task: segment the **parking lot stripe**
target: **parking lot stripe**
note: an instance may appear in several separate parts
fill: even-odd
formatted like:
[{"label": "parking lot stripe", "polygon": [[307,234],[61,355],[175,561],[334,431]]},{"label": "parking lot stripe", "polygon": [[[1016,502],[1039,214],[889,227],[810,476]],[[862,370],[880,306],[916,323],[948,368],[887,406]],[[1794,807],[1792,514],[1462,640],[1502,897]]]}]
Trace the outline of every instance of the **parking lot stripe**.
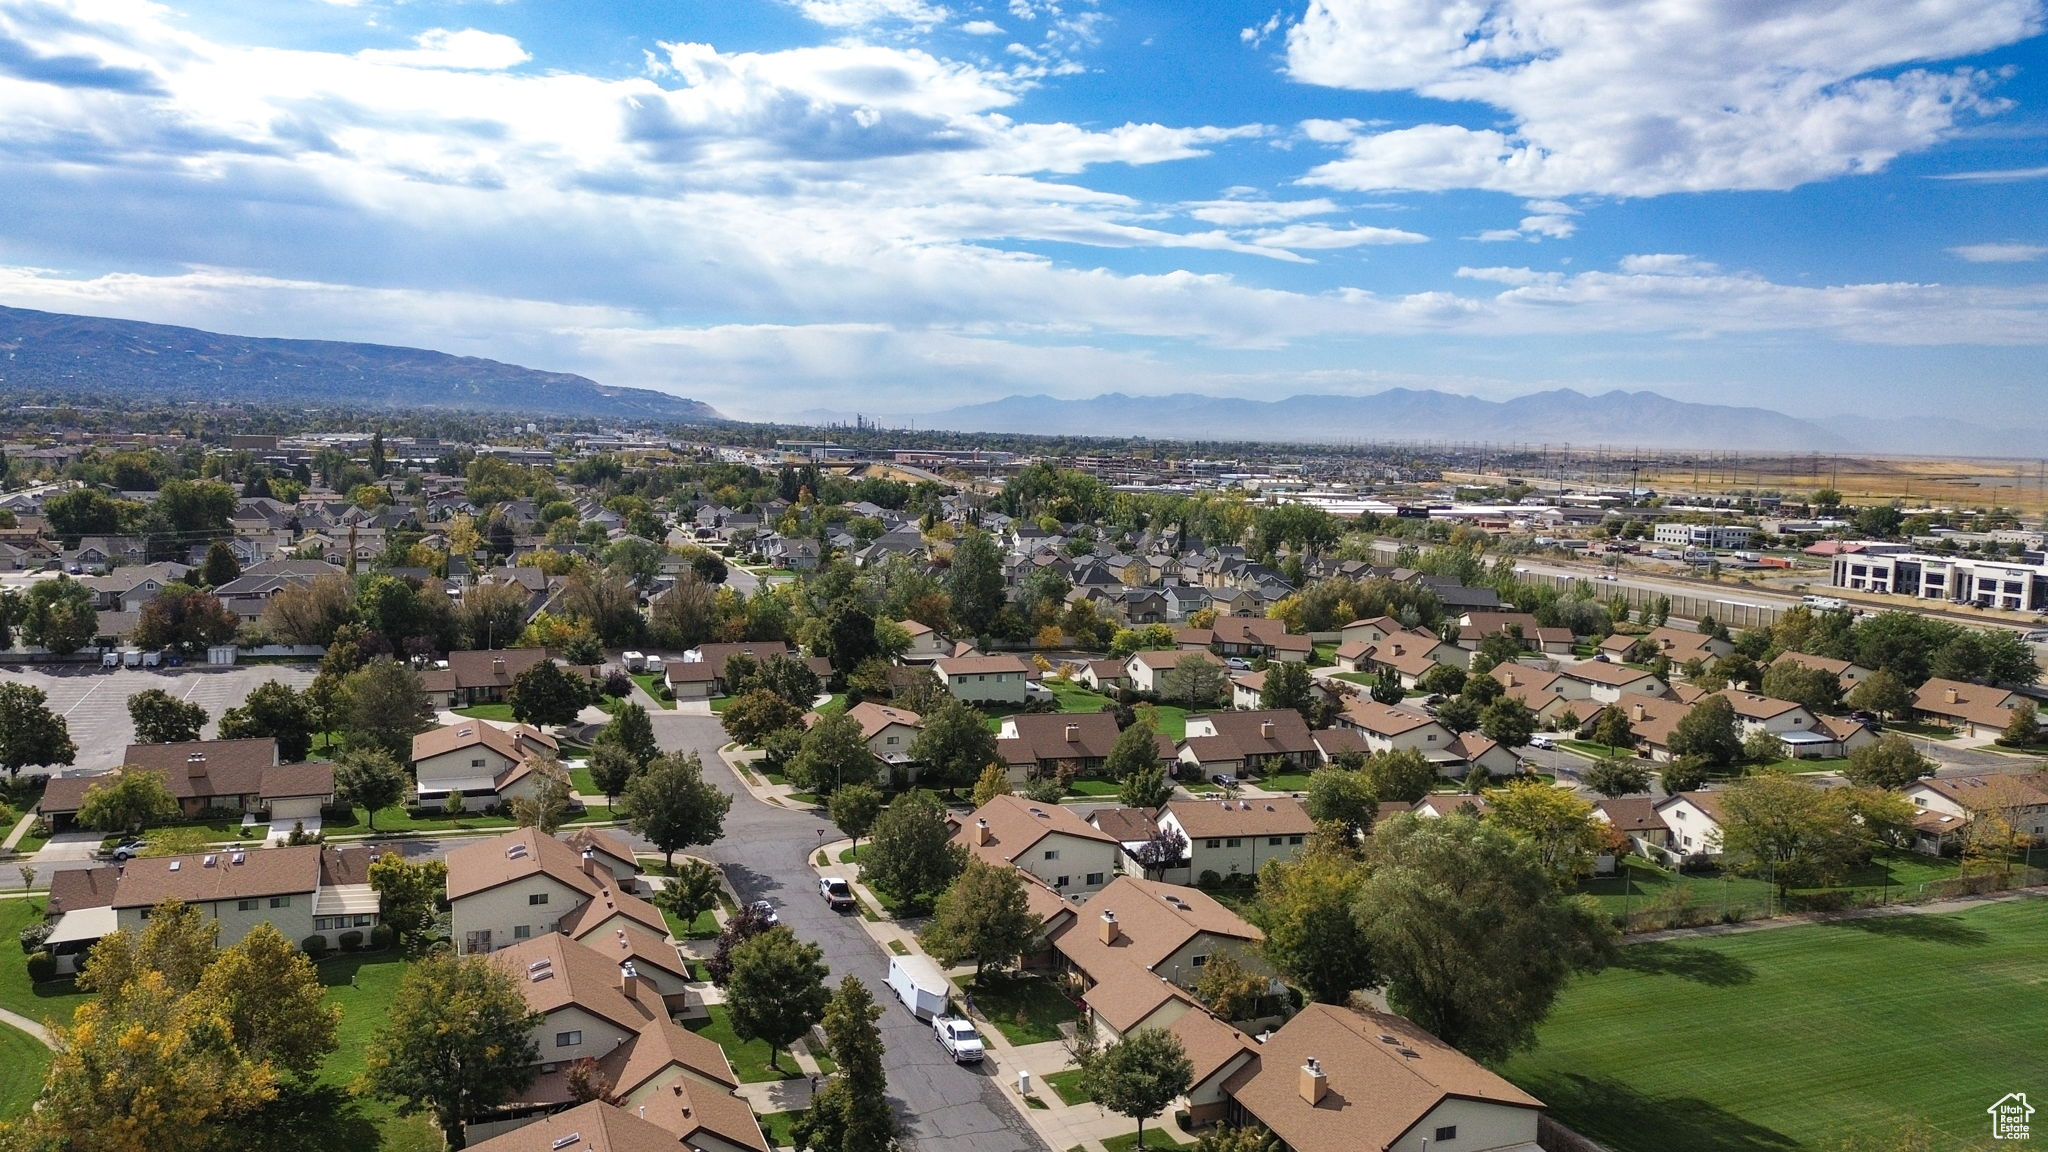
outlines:
[{"label": "parking lot stripe", "polygon": [[97,680],[85,695],[80,697],[71,707],[66,709],[63,715],[67,717],[80,706],[90,699],[101,685],[108,681],[102,680]]}]

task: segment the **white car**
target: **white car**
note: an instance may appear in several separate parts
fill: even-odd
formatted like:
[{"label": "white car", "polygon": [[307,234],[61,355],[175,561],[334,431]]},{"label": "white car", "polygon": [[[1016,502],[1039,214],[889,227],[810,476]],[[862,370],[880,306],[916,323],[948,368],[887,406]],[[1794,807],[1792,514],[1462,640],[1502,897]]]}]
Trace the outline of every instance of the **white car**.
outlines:
[{"label": "white car", "polygon": [[824,877],[819,880],[820,893],[830,907],[835,910],[851,910],[855,905],[855,897],[847,881],[840,877]]},{"label": "white car", "polygon": [[752,902],[749,907],[750,911],[758,917],[765,924],[773,926],[779,923],[779,916],[773,904],[769,900],[763,899]]},{"label": "white car", "polygon": [[1529,742],[1530,747],[1547,750],[1556,748],[1556,741],[1554,737],[1544,734],[1534,734]]},{"label": "white car", "polygon": [[935,1036],[942,1048],[958,1063],[977,1063],[983,1060],[985,1053],[983,1042],[969,1021],[960,1017],[941,1016],[933,1020]]}]

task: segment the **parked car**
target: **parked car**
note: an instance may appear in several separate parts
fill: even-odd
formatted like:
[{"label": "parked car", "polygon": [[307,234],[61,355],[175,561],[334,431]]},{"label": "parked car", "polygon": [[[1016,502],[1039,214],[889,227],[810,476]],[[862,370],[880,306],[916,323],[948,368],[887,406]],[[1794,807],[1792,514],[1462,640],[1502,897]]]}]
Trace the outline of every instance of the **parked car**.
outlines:
[{"label": "parked car", "polygon": [[935,1036],[942,1047],[956,1063],[977,1063],[983,1060],[985,1054],[983,1042],[969,1021],[960,1017],[942,1016],[934,1019],[933,1023]]},{"label": "parked car", "polygon": [[1849,718],[1875,727],[1881,723],[1880,718],[1877,713],[1869,710],[1854,710],[1849,713]]},{"label": "parked car", "polygon": [[819,880],[820,894],[832,909],[842,911],[854,909],[856,902],[849,884],[844,878],[834,877],[824,877]]},{"label": "parked car", "polygon": [[1533,734],[1529,742],[1531,747],[1546,750],[1555,749],[1557,745],[1555,738],[1547,734]]},{"label": "parked car", "polygon": [[148,847],[148,842],[140,838],[131,838],[122,842],[112,851],[111,856],[116,862],[125,862],[139,856],[143,850]]},{"label": "parked car", "polygon": [[766,924],[772,926],[779,923],[779,916],[772,902],[764,899],[752,902],[748,909]]},{"label": "parked car", "polygon": [[1211,782],[1219,786],[1228,788],[1240,786],[1241,782],[1235,775],[1228,773],[1215,773],[1210,778]]},{"label": "parked car", "polygon": [[1225,660],[1226,667],[1235,671],[1248,671],[1252,669],[1252,663],[1248,660],[1238,657],[1232,657]]}]

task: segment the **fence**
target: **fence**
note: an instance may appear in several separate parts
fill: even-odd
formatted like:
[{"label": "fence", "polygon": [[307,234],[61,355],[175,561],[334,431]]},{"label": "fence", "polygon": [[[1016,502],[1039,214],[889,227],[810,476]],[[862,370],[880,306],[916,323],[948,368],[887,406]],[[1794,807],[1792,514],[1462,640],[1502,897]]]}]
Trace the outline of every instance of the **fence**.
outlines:
[{"label": "fence", "polygon": [[1628,934],[1768,918],[1773,916],[1919,904],[2048,884],[2048,868],[2015,865],[2002,869],[1995,867],[1969,875],[1914,883],[1859,883],[1819,889],[1794,890],[1781,897],[1768,883],[1730,873],[1689,878],[1689,882],[1667,884],[1657,893],[1635,896],[1632,890],[1617,898],[1601,888],[1615,886],[1614,879],[1592,880],[1583,890],[1600,897],[1622,931]]},{"label": "fence", "polygon": [[1539,1115],[1537,1143],[1546,1152],[1609,1152],[1605,1147],[1566,1126],[1545,1113]]},{"label": "fence", "polygon": [[1722,595],[1671,594],[1617,582],[1607,582],[1547,573],[1523,572],[1516,575],[1516,580],[1566,591],[1578,585],[1591,586],[1596,600],[1604,604],[1619,595],[1634,608],[1649,607],[1661,598],[1667,600],[1672,618],[1698,621],[1704,614],[1735,630],[1769,626],[1791,606],[1759,603],[1743,596],[1740,586],[1731,587]]}]

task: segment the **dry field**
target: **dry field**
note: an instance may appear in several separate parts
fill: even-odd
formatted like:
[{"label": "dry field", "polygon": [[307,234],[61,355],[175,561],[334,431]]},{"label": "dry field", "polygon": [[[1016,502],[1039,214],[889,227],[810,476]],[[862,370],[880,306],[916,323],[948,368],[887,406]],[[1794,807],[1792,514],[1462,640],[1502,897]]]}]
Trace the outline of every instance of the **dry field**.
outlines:
[{"label": "dry field", "polygon": [[1788,494],[1804,494],[1832,485],[1852,504],[1901,499],[1908,507],[2014,507],[2029,515],[2048,512],[2048,471],[2041,460],[1968,459],[1964,458],[1800,455],[1763,457],[1718,456],[1685,463],[1663,461],[1642,471],[1644,485],[1663,491],[1775,490]]}]

